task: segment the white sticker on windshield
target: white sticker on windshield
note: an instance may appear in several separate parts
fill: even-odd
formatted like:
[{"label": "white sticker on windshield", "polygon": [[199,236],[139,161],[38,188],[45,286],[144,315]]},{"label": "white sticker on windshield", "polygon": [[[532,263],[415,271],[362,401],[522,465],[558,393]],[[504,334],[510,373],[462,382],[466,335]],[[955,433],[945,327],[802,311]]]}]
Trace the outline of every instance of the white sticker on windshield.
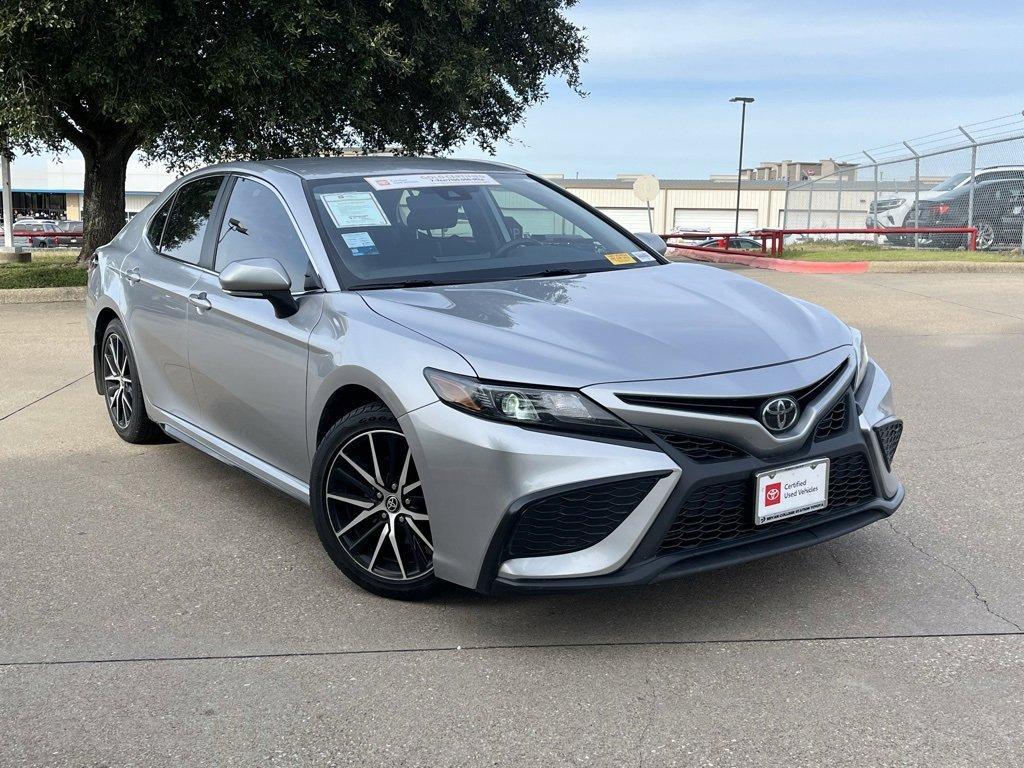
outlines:
[{"label": "white sticker on windshield", "polygon": [[379,251],[372,238],[368,232],[353,232],[349,233],[342,233],[342,237],[347,247],[354,257],[379,255]]},{"label": "white sticker on windshield", "polygon": [[390,222],[372,192],[339,192],[319,195],[337,228],[343,228],[385,226],[390,226]]},{"label": "white sticker on windshield", "polygon": [[377,190],[431,187],[494,185],[499,183],[487,174],[477,173],[437,173],[432,174],[398,175],[391,176],[365,177],[365,181]]},{"label": "white sticker on windshield", "polygon": [[631,253],[638,261],[645,262],[649,262],[657,260],[651,255],[645,251],[635,251]]}]

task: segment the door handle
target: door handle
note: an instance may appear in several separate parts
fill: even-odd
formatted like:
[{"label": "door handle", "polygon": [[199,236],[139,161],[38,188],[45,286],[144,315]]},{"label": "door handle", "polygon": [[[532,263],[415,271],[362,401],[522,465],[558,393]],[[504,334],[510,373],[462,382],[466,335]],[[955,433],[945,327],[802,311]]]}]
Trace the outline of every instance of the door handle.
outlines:
[{"label": "door handle", "polygon": [[141,281],[141,276],[138,267],[135,267],[125,272],[124,275],[128,281],[132,284],[136,284]]},{"label": "door handle", "polygon": [[207,297],[207,292],[203,292],[189,295],[189,302],[199,310],[203,311],[212,309],[212,304]]}]

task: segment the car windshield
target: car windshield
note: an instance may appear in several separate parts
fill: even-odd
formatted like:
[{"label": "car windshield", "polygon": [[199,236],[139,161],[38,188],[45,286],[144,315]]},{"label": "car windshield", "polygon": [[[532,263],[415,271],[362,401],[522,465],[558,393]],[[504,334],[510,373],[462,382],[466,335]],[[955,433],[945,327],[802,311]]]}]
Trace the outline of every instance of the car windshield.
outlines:
[{"label": "car windshield", "polygon": [[958,173],[941,182],[932,188],[932,191],[942,192],[951,190],[955,188],[965,180],[969,178],[970,174],[968,173]]},{"label": "car windshield", "polygon": [[561,193],[520,173],[493,173],[429,173],[400,176],[330,179],[309,183],[309,191],[327,243],[334,254],[343,284],[350,288],[390,287],[413,284],[443,284],[639,268],[661,263],[623,233]]}]

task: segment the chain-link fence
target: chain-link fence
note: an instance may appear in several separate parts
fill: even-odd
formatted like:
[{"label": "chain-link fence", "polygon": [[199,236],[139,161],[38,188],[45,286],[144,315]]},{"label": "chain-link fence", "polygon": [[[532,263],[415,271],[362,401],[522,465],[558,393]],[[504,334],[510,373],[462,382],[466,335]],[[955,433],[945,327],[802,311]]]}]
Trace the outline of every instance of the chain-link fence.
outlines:
[{"label": "chain-link fence", "polygon": [[[1018,113],[836,158],[836,171],[824,177],[790,181],[779,225],[784,228],[880,228],[977,226],[979,249],[1024,250],[1024,113]],[[967,243],[964,235],[893,234],[842,235],[843,239],[860,238],[897,246],[962,248]]]}]

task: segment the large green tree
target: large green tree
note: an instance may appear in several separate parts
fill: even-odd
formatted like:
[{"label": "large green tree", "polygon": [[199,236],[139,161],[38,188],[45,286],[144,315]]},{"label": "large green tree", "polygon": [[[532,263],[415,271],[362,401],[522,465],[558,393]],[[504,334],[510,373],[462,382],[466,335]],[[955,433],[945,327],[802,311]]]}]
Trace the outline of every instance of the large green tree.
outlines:
[{"label": "large green tree", "polygon": [[578,65],[586,52],[582,32],[562,14],[574,0],[71,0],[0,0],[0,124],[15,147],[31,152],[77,147],[85,161],[84,194],[85,245],[82,258],[111,239],[123,225],[126,163],[134,151],[176,170],[223,159],[327,154],[355,144],[372,150],[395,145],[409,152],[441,152],[469,139],[490,150],[520,120],[526,107],[546,97],[545,83],[554,76],[579,91]]}]

